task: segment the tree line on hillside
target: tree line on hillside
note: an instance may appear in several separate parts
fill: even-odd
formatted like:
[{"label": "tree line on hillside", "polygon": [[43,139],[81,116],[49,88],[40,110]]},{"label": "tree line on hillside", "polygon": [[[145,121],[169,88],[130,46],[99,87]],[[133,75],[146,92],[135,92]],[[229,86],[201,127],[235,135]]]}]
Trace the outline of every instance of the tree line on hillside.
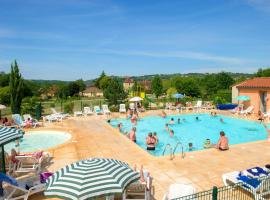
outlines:
[{"label": "tree line on hillside", "polygon": [[[54,92],[54,98],[61,99],[68,99],[68,97],[75,97],[80,95],[86,88],[85,82],[81,79],[67,82],[63,81],[44,81],[40,80],[36,81],[32,80],[26,80],[21,76],[17,62],[12,63],[12,64],[10,73],[0,73],[0,103],[6,105],[10,105],[13,113],[20,113],[21,110],[34,112],[33,107],[39,105],[38,102],[50,97],[50,93]],[[151,76],[151,89],[147,93],[153,94],[158,98],[165,95],[169,98],[175,93],[180,93],[185,94],[186,98],[200,98],[204,100],[214,100],[218,102],[231,102],[231,86],[236,83],[240,82],[251,77],[240,74],[237,76],[233,76],[232,73],[221,72],[214,74],[206,74],[198,76],[198,74],[192,74],[189,76],[175,75],[168,78],[164,78],[158,75]],[[94,85],[103,91],[104,97],[110,105],[117,105],[126,99],[129,91],[125,91],[123,85],[123,78],[113,76],[109,76],[103,71],[99,77],[93,81]],[[265,69],[260,69],[252,76],[263,77],[270,77],[270,68]],[[130,89],[131,91],[142,90],[146,91],[143,85],[135,80],[134,86]]]}]

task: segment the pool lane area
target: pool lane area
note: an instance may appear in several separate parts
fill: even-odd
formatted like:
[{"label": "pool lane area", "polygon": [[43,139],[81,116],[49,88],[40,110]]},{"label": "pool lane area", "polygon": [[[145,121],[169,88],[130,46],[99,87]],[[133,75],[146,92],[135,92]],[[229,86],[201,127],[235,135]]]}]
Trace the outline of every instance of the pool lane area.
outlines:
[{"label": "pool lane area", "polygon": [[[165,147],[168,143],[173,148],[180,142],[183,146],[184,151],[186,152],[190,151],[188,145],[191,142],[193,146],[192,151],[203,150],[204,148],[204,143],[206,139],[210,139],[211,143],[214,144],[219,140],[219,131],[224,131],[229,140],[229,145],[258,141],[267,139],[267,131],[263,124],[253,121],[234,118],[222,115],[218,115],[214,117],[208,114],[187,114],[183,115],[171,115],[164,118],[157,116],[149,116],[139,119],[135,127],[137,128],[136,135],[137,144],[143,149],[146,150],[146,138],[149,132],[156,132],[159,139],[159,141],[154,151],[147,151],[154,156],[162,156]],[[110,123],[113,127],[117,127],[119,123],[123,124],[122,132],[129,132],[134,125],[131,123],[130,119],[116,118],[118,119],[112,119]],[[169,122],[173,117],[175,124],[168,127],[174,131],[174,135],[172,138],[169,133],[165,128],[165,124]],[[181,151],[180,144],[179,147],[175,149],[175,153],[179,153]],[[163,155],[167,155],[171,152],[167,151]],[[195,120],[197,116],[199,120]],[[180,123],[178,123],[178,119],[180,119]],[[221,117],[224,122],[221,122]]]},{"label": "pool lane area", "polygon": [[47,150],[45,149],[51,148],[64,143],[71,139],[71,135],[69,133],[61,131],[56,131],[41,130],[37,131],[27,131],[24,136],[24,137],[17,141],[5,145],[5,151],[10,152],[12,148],[13,148],[20,152],[33,152],[43,150]]}]

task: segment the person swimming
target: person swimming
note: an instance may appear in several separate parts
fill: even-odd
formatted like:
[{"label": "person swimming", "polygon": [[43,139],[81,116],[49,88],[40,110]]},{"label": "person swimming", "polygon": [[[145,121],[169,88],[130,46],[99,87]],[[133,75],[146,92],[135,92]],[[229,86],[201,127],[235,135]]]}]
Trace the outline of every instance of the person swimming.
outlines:
[{"label": "person swimming", "polygon": [[136,143],[136,127],[133,127],[129,134],[129,139],[134,142]]},{"label": "person swimming", "polygon": [[174,136],[174,132],[171,128],[170,130],[170,137],[173,137]]},{"label": "person swimming", "polygon": [[123,125],[124,124],[120,123],[117,125],[119,132],[122,132],[122,129]]},{"label": "person swimming", "polygon": [[200,121],[198,116],[194,119],[196,119],[196,121]]},{"label": "person swimming", "polygon": [[169,131],[169,127],[167,122],[165,125],[166,132],[167,131]]},{"label": "person swimming", "polygon": [[225,123],[223,119],[224,118],[220,118],[220,122],[223,123]]},{"label": "person swimming", "polygon": [[211,143],[210,139],[206,139],[204,143],[204,148],[206,149],[211,148]]},{"label": "person swimming", "polygon": [[174,122],[174,118],[171,118],[170,122],[168,123],[172,125],[176,122]]},{"label": "person swimming", "polygon": [[178,124],[180,124],[181,119],[179,117],[178,120]]}]

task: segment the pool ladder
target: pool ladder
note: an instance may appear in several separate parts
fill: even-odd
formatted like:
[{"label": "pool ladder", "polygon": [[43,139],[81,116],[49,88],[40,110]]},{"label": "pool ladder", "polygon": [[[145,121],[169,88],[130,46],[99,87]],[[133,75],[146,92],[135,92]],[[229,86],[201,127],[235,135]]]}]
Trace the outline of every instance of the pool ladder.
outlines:
[{"label": "pool ladder", "polygon": [[175,157],[175,152],[178,146],[180,145],[181,147],[181,155],[182,159],[185,157],[183,145],[181,142],[177,142],[177,143],[176,145],[173,149],[169,143],[167,144],[166,145],[163,151],[163,155],[162,153],[163,157],[164,155],[167,150],[168,148],[170,152],[170,160],[173,160]]}]

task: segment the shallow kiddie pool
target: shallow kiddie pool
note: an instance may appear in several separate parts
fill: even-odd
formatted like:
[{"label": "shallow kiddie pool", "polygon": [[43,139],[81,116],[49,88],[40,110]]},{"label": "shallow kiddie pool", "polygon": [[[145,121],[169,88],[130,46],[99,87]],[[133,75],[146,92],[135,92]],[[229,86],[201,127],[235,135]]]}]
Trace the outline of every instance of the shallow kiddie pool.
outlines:
[{"label": "shallow kiddie pool", "polygon": [[5,151],[9,152],[13,148],[20,151],[21,152],[33,152],[50,148],[64,143],[68,141],[71,137],[70,133],[59,131],[47,131],[41,130],[43,131],[28,131],[24,136],[19,142],[19,147],[18,145],[16,146],[17,142],[8,143],[10,144],[5,145]]},{"label": "shallow kiddie pool", "polygon": [[[187,114],[185,115],[174,115],[168,116],[164,119],[159,116],[151,116],[143,118],[139,120],[136,127],[137,129],[136,135],[137,143],[141,148],[146,149],[145,141],[148,133],[151,132],[156,132],[159,139],[159,141],[155,151],[150,151],[148,152],[156,156],[162,156],[165,146],[169,143],[173,149],[179,141],[182,143],[185,151],[189,151],[188,144],[193,143],[193,150],[202,150],[206,139],[210,139],[213,144],[217,143],[220,131],[224,131],[229,140],[229,145],[249,142],[267,139],[267,133],[266,129],[262,124],[252,121],[238,119],[221,115],[214,117],[207,114]],[[123,125],[123,132],[129,132],[133,126],[129,120],[125,119],[113,119],[110,124],[115,128],[121,122]],[[170,137],[169,133],[165,128],[165,124],[169,122],[171,118],[174,118],[175,124],[168,127],[174,131],[174,136]],[[179,145],[175,152],[178,153],[182,151]],[[165,155],[169,155],[169,151],[165,151]],[[220,122],[220,118],[223,118],[224,123]],[[180,124],[176,123],[180,117]],[[197,116],[200,120],[195,120]]]}]

